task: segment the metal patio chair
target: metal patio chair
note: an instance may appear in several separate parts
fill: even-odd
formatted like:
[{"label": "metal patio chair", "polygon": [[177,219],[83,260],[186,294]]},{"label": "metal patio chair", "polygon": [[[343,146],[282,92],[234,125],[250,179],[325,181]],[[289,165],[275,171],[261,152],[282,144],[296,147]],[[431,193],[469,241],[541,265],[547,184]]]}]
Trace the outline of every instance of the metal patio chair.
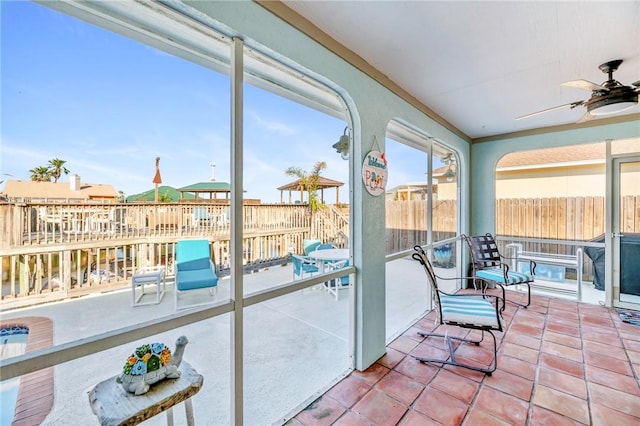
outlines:
[{"label": "metal patio chair", "polygon": [[[425,338],[434,337],[441,337],[445,340],[449,353],[449,357],[445,359],[437,359],[417,357],[418,362],[457,366],[484,373],[490,376],[497,366],[497,342],[494,331],[499,332],[503,331],[504,322],[499,308],[500,302],[505,303],[500,296],[488,294],[481,292],[471,293],[467,292],[452,294],[446,293],[438,288],[438,280],[446,279],[463,280],[467,278],[444,278],[436,276],[433,267],[421,246],[415,246],[412,258],[420,262],[424,267],[431,290],[434,307],[437,310],[439,325],[456,326],[464,329],[477,330],[481,332],[480,340],[450,335],[449,333],[441,334],[422,332],[417,333]],[[464,343],[471,343],[477,346],[484,340],[485,332],[491,336],[493,341],[493,361],[486,367],[464,363],[456,359],[453,340]]]},{"label": "metal patio chair", "polygon": [[[525,308],[529,306],[531,301],[531,288],[530,284],[534,281],[534,277],[536,265],[535,261],[526,260],[529,264],[529,270],[524,272],[515,271],[510,268],[508,261],[518,261],[509,257],[501,256],[494,238],[490,233],[484,235],[476,236],[461,235],[469,247],[472,260],[472,275],[474,279],[474,287],[476,287],[476,279],[480,278],[496,284],[501,288],[503,300],[506,301],[505,286],[525,284],[527,288],[527,303],[523,304],[511,301],[510,302],[516,304]],[[506,307],[503,303],[502,311]]]}]

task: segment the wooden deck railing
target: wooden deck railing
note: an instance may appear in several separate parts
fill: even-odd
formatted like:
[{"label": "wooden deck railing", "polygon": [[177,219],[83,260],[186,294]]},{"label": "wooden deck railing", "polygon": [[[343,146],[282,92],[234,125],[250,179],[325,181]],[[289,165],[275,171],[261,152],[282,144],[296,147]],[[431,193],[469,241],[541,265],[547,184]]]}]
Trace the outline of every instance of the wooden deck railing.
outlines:
[{"label": "wooden deck railing", "polygon": [[[220,204],[184,203],[158,204],[154,203],[118,204],[75,204],[43,203],[41,204],[0,204],[0,243],[2,248],[41,245],[111,240],[117,241],[130,238],[149,237],[190,237],[206,234],[210,236],[222,236],[229,233],[229,206]],[[291,230],[310,227],[310,222],[305,206],[295,205],[244,205],[244,233],[269,232],[276,230]]]},{"label": "wooden deck railing", "polygon": [[[132,273],[141,266],[160,264],[167,266],[169,275],[173,273],[172,261],[177,240],[188,238],[206,238],[211,242],[212,254],[219,275],[229,274],[230,228],[229,206],[222,204],[189,203],[167,204],[146,203],[122,204],[81,204],[37,203],[33,204],[0,204],[0,263],[2,267],[2,299],[14,299],[18,297],[47,295],[51,298],[60,298],[129,285]],[[243,208],[243,265],[247,271],[287,261],[289,252],[302,252],[303,239],[310,237],[311,216],[305,205],[262,205],[246,204]],[[316,215],[316,229],[322,229],[322,239],[346,248],[343,236],[348,234],[348,224],[342,216],[337,224],[328,222],[335,219],[330,215]]]}]

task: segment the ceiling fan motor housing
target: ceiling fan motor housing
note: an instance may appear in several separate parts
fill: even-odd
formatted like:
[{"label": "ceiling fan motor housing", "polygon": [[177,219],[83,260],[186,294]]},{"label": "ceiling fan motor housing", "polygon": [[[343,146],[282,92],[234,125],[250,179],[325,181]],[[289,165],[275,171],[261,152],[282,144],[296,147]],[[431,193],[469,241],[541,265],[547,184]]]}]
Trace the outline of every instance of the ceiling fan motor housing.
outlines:
[{"label": "ceiling fan motor housing", "polygon": [[[601,111],[596,111],[609,105],[613,105],[621,103],[638,103],[638,92],[631,87],[619,85],[619,86],[610,88],[608,91],[595,92],[590,99],[585,102],[586,107],[588,112],[597,115],[603,115],[607,112]],[[620,110],[612,110],[610,113],[618,112]]]}]

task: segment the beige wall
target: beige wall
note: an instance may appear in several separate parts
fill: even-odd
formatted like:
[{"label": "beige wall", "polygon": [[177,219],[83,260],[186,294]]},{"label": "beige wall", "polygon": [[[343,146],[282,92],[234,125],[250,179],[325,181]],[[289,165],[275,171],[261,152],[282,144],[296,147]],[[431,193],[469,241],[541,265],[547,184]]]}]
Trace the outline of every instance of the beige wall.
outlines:
[{"label": "beige wall", "polygon": [[[496,186],[496,197],[501,199],[510,198],[534,198],[600,196],[605,196],[605,185],[604,164],[563,167],[544,168],[516,171],[505,171],[497,173]],[[640,166],[634,172],[624,174],[622,182],[623,195],[640,195]]]}]

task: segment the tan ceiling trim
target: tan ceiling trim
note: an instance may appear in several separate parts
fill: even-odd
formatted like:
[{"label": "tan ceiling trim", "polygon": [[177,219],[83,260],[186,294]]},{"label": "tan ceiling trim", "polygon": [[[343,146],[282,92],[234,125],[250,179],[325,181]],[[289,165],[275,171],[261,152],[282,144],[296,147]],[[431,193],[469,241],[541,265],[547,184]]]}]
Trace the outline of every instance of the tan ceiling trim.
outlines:
[{"label": "tan ceiling trim", "polygon": [[347,48],[325,33],[311,22],[280,1],[266,0],[253,0],[258,4],[273,14],[326,48],[368,76],[376,81],[396,95],[403,99],[411,105],[425,114],[450,131],[466,141],[471,142],[471,138],[440,116],[386,76],[355,53]]},{"label": "tan ceiling trim", "polygon": [[486,137],[478,138],[472,140],[472,144],[522,137],[572,130],[586,128],[595,127],[612,124],[622,123],[630,121],[640,121],[640,113],[634,113],[636,114],[631,114],[593,120],[582,123],[575,123],[560,125],[546,127],[514,132]]}]

